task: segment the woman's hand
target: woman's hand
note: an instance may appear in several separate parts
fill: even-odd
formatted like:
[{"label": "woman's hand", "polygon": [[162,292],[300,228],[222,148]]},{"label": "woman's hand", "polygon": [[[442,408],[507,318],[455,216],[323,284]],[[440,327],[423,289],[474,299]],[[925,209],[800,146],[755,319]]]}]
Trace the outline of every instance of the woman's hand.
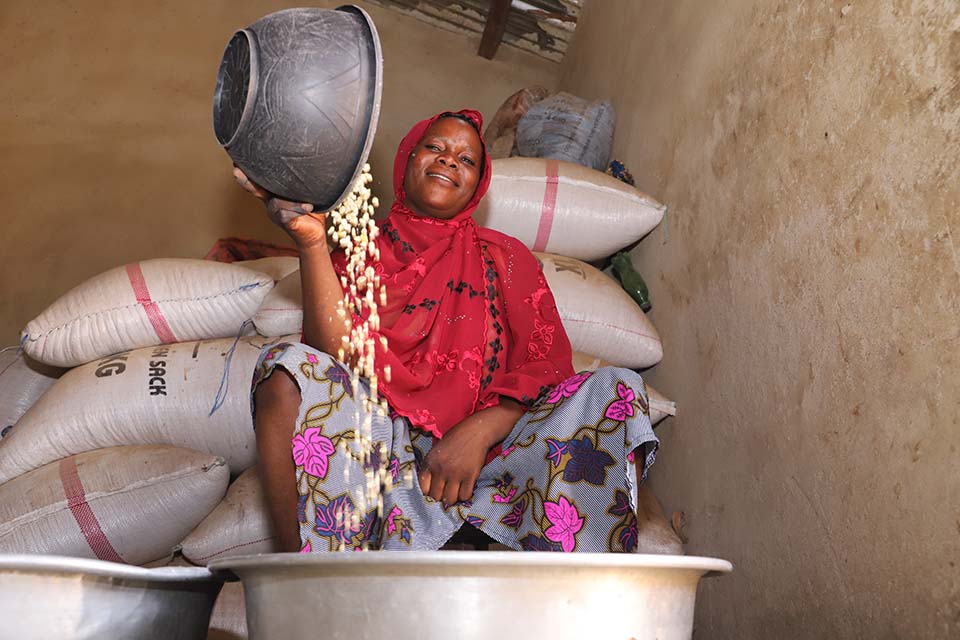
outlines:
[{"label": "woman's hand", "polygon": [[485,462],[489,447],[484,437],[476,430],[469,429],[470,416],[449,431],[440,439],[434,439],[433,446],[425,458],[419,474],[419,483],[424,496],[428,496],[447,505],[470,499],[473,494],[476,481]]},{"label": "woman's hand", "polygon": [[464,419],[445,434],[443,438],[434,440],[433,446],[424,461],[419,474],[419,482],[423,494],[448,505],[471,499],[475,489],[475,485],[490,449],[506,437],[523,413],[522,405],[502,397],[500,405],[482,410]]},{"label": "woman's hand", "polygon": [[298,203],[278,198],[252,181],[240,168],[235,166],[233,173],[236,180],[247,191],[264,202],[270,220],[285,230],[295,242],[298,248],[302,250],[321,247],[326,248],[326,213],[313,213],[313,205],[306,203]]},{"label": "woman's hand", "polygon": [[234,167],[234,175],[238,183],[247,191],[265,203],[270,219],[284,229],[296,243],[299,253],[303,321],[302,338],[303,342],[326,353],[336,353],[342,344],[343,336],[349,336],[350,331],[337,312],[343,302],[343,295],[339,277],[335,271],[326,240],[325,213],[312,213],[313,205],[292,202],[278,198],[252,181],[239,168]]}]

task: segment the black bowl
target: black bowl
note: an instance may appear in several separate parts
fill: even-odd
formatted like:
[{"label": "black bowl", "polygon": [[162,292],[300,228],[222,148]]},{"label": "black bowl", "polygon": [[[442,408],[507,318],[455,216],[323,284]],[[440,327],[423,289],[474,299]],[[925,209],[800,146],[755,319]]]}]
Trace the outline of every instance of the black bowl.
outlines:
[{"label": "black bowl", "polygon": [[245,29],[236,32],[225,49],[217,77],[214,99],[214,130],[218,140],[236,164],[257,184],[285,199],[313,204],[318,212],[332,209],[346,196],[369,154],[379,115],[382,84],[382,55],[377,30],[366,12],[351,4],[333,10],[312,8],[287,9],[267,15]]}]

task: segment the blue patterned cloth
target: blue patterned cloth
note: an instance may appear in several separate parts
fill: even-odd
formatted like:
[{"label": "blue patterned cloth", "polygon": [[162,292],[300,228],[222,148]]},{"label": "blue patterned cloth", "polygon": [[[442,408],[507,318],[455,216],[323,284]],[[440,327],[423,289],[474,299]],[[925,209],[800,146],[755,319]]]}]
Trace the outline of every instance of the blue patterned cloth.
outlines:
[{"label": "blue patterned cloth", "polygon": [[[303,552],[324,552],[342,549],[437,550],[466,522],[501,543],[516,550],[580,552],[632,552],[637,546],[636,494],[637,474],[633,452],[643,453],[643,476],[654,460],[658,444],[649,419],[647,395],[642,378],[631,370],[611,367],[577,374],[544,394],[522,417],[502,444],[502,452],[482,469],[472,500],[447,506],[424,497],[415,478],[420,464],[431,448],[433,438],[399,415],[374,415],[372,424],[373,456],[363,461],[358,444],[359,405],[369,388],[362,379],[355,394],[347,368],[328,355],[302,344],[282,343],[263,351],[254,374],[253,389],[279,366],[289,372],[300,388],[301,402],[297,424],[290,426],[299,497],[298,514]],[[382,509],[364,494],[364,474],[379,471],[390,488],[382,493]]]}]

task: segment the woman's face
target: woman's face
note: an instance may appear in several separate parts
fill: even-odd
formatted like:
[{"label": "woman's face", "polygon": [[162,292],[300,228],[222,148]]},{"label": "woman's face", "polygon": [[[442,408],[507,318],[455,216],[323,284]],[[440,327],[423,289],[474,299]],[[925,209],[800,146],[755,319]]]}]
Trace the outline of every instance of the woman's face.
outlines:
[{"label": "woman's face", "polygon": [[463,210],[473,197],[479,181],[481,167],[484,160],[482,143],[479,136],[470,124],[456,118],[444,117],[433,123],[418,143],[408,161],[404,178],[405,204],[417,213],[440,219],[450,219]]}]

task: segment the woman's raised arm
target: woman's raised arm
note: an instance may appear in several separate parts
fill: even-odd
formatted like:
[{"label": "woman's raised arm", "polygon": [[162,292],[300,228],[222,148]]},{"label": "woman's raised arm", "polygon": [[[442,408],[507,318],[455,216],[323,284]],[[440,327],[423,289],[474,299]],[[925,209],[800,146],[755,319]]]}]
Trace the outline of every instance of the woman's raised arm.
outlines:
[{"label": "woman's raised arm", "polygon": [[344,345],[343,337],[350,335],[346,323],[337,315],[338,304],[343,298],[341,286],[332,263],[326,239],[326,213],[313,213],[313,205],[282,200],[252,182],[239,168],[234,167],[234,176],[243,188],[264,202],[271,221],[282,227],[294,241],[299,252],[303,313],[303,343],[336,357],[339,348]]}]

